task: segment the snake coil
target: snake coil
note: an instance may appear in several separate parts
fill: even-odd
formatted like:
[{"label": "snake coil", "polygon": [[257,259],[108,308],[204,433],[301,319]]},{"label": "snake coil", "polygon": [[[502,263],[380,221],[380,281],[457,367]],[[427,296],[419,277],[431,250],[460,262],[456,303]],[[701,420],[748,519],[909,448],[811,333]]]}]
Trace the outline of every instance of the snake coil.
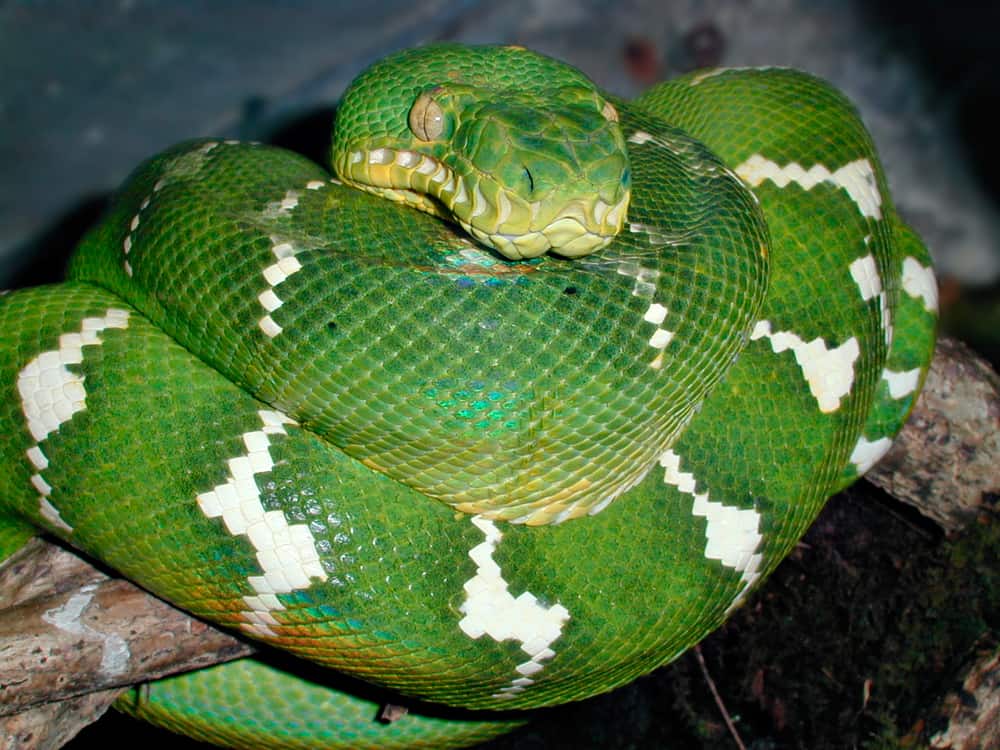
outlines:
[{"label": "snake coil", "polygon": [[[0,556],[40,529],[54,534],[189,612],[349,676],[342,679],[271,655],[162,680],[119,702],[123,709],[199,738],[234,747],[460,747],[511,727],[529,710],[613,689],[677,656],[715,627],[792,548],[829,495],[851,482],[883,455],[916,399],[933,347],[937,289],[927,253],[893,208],[870,138],[844,97],[809,75],[789,70],[718,69],[661,84],[630,103],[602,93],[575,69],[520,48],[443,45],[402,52],[376,64],[352,85],[338,110],[332,174],[294,154],[262,145],[213,140],[184,143],[148,160],[124,184],[104,220],[83,240],[64,283],[0,296],[2,420]],[[370,720],[381,689],[401,692],[420,707],[390,726]]]}]

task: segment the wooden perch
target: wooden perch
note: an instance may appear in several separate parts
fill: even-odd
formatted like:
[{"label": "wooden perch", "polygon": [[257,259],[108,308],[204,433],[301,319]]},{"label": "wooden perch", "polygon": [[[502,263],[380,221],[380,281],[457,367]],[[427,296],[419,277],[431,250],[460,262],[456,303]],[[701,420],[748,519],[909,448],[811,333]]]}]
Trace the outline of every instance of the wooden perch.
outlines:
[{"label": "wooden perch", "polygon": [[930,745],[933,750],[990,750],[1000,747],[1000,650],[993,650],[978,660],[966,674],[960,692],[949,694],[944,700],[941,711],[947,727],[933,736]]},{"label": "wooden perch", "polygon": [[1000,494],[1000,379],[987,363],[958,341],[946,338],[939,340],[924,389],[906,426],[887,455],[866,475],[867,479],[901,501],[911,505],[949,532],[957,531],[976,519],[985,504],[995,502]]},{"label": "wooden perch", "polygon": [[30,750],[61,747],[70,740],[82,729],[102,716],[122,691],[122,689],[113,689],[108,691],[101,691],[46,704],[11,716],[0,718],[0,750]]},{"label": "wooden perch", "polygon": [[101,716],[125,686],[251,654],[252,646],[183,613],[124,580],[112,579],[69,551],[36,538],[0,567],[0,698],[0,750],[60,747],[82,728]]},{"label": "wooden perch", "polygon": [[[36,539],[0,569],[0,750],[58,747],[82,727],[99,717],[125,686],[251,654],[251,645],[191,618],[123,580],[113,580],[63,548]],[[941,340],[925,388],[912,417],[890,454],[868,475],[871,480],[953,533],[977,517],[1000,493],[1000,379],[986,364],[958,342]],[[996,657],[979,671],[991,669],[993,677],[974,682],[978,705],[997,710]],[[981,746],[949,740],[934,747],[966,750]],[[969,722],[969,707],[963,704],[954,719]]]}]

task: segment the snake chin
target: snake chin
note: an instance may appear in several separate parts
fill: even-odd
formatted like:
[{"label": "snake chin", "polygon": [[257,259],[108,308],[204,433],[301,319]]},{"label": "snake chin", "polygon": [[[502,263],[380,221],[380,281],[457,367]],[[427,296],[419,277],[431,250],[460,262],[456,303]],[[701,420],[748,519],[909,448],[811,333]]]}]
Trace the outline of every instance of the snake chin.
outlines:
[{"label": "snake chin", "polygon": [[[576,258],[592,254],[602,249],[612,242],[618,231],[594,231],[574,216],[568,216],[563,212],[540,230],[521,233],[486,232],[466,222],[459,222],[463,229],[479,241],[512,260],[530,259],[551,251],[556,254],[569,258]],[[610,218],[617,221],[617,213],[624,215],[623,209],[627,199],[614,208],[615,215]]]}]

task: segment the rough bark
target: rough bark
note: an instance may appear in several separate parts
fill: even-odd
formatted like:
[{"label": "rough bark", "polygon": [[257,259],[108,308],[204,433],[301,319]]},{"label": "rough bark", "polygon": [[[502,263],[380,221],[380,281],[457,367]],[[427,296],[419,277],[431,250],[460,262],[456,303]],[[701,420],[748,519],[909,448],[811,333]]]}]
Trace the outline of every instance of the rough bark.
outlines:
[{"label": "rough bark", "polygon": [[37,750],[61,747],[70,740],[82,729],[100,718],[122,691],[121,688],[87,694],[64,700],[44,704],[13,715],[0,717],[0,750]]},{"label": "rough bark", "polygon": [[932,736],[930,747],[934,750],[993,750],[1000,747],[1000,650],[993,650],[980,658],[967,673],[960,690],[947,696],[942,707],[942,715],[946,723],[946,728]]},{"label": "rough bark", "polygon": [[[124,581],[112,579],[60,547],[35,540],[0,569],[0,714],[1,750],[59,747],[83,726],[101,715],[122,687],[253,653],[250,645],[191,618]],[[1000,377],[963,345],[944,339],[939,344],[926,385],[910,421],[890,453],[868,478],[953,533],[979,516],[1000,493]],[[997,655],[975,666],[965,679],[965,693],[976,696],[973,702],[953,699],[943,709],[951,723],[935,737],[935,749],[962,750],[999,747],[996,728],[999,696]]]},{"label": "rough bark", "polygon": [[248,644],[203,623],[157,599],[125,580],[111,579],[70,552],[55,545],[34,540],[0,570],[0,650],[0,716],[7,716],[42,704],[129,685],[243,656],[253,649]]},{"label": "rough bark", "polygon": [[1000,378],[985,361],[959,342],[945,338],[940,340],[924,388],[906,427],[899,435],[889,453],[865,477],[898,499],[912,506],[949,532],[955,532],[974,520],[982,510],[1000,496]]}]

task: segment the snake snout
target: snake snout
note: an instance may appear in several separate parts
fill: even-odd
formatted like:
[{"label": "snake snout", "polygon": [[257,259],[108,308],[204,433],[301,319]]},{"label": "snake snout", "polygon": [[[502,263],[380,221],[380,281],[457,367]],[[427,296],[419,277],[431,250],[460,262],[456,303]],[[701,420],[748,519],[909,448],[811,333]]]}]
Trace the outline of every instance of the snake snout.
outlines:
[{"label": "snake snout", "polygon": [[622,227],[629,198],[627,192],[613,205],[590,195],[561,202],[554,206],[545,206],[542,201],[526,202],[522,196],[506,192],[498,192],[496,202],[480,213],[490,221],[485,223],[459,218],[459,222],[473,237],[510,259],[522,259],[536,257],[550,251],[566,257],[580,257],[598,251],[610,243]]}]

